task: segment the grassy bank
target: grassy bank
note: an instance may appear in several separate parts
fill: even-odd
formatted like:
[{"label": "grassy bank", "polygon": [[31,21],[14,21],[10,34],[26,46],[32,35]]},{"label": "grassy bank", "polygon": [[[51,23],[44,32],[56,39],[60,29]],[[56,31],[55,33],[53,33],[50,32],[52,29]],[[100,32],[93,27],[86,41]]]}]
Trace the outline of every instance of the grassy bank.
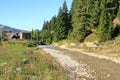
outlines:
[{"label": "grassy bank", "polygon": [[[99,46],[95,47],[88,47],[86,46],[82,47],[85,51],[92,52],[99,54],[100,54],[112,57],[120,58],[120,48],[119,50],[120,46],[120,35],[115,38],[115,39],[104,42],[99,43]],[[92,35],[90,37],[89,35],[87,39],[85,39],[89,42],[92,42],[93,40],[93,42],[98,39],[94,38],[96,37]]]},{"label": "grassy bank", "polygon": [[4,45],[0,46],[0,80],[69,80],[69,79],[63,70],[61,69],[59,64],[50,56],[41,50],[34,48],[28,48],[26,45],[27,42],[21,41],[17,42],[5,42],[1,43]]},{"label": "grassy bank", "polygon": [[[53,43],[53,45],[58,46],[64,47],[75,48],[83,50],[85,52],[95,53],[96,54],[108,56],[116,58],[120,58],[120,48],[119,50],[120,46],[120,35],[115,38],[116,39],[105,41],[107,42],[99,42],[97,38],[95,34],[94,33],[90,35],[85,39],[85,41],[81,43],[73,41],[68,40],[64,40],[57,43]],[[98,41],[98,43],[96,42]]]}]

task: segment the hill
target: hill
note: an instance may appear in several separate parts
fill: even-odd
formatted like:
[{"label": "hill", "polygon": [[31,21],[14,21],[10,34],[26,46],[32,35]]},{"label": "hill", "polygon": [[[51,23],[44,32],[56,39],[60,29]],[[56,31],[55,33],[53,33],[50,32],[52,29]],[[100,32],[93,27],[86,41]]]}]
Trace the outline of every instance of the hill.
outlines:
[{"label": "hill", "polygon": [[16,33],[22,31],[22,30],[14,28],[12,28],[12,27],[0,24],[0,30],[10,30],[14,33]]}]

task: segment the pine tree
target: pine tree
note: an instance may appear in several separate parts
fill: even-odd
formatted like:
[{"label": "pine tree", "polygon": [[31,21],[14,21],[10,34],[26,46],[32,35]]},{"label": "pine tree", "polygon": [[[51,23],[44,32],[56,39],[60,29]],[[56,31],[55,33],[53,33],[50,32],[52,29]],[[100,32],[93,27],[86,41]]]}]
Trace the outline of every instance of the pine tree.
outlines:
[{"label": "pine tree", "polygon": [[119,0],[101,0],[103,1],[97,0],[73,0],[72,7],[69,13],[67,7],[65,0],[62,7],[60,7],[59,11],[57,16],[53,16],[53,18],[49,21],[44,22],[43,27],[43,28],[40,32],[40,38],[43,39],[44,42],[50,43],[54,41],[58,41],[69,38],[72,39],[76,40],[80,42],[84,41],[85,38],[91,33],[91,29],[94,28],[98,29],[97,30],[97,33],[100,40],[103,41],[110,39],[114,36],[115,32],[113,35],[113,19],[117,16],[115,15],[120,16],[120,11]]},{"label": "pine tree", "polygon": [[55,36],[54,41],[57,41],[62,40],[67,38],[69,31],[71,27],[70,24],[70,20],[69,22],[70,19],[69,18],[67,5],[65,1],[64,2],[62,7],[60,7],[57,18],[55,32]]},{"label": "pine tree", "polygon": [[34,38],[33,33],[34,29],[32,29],[31,35],[32,37],[32,41]]},{"label": "pine tree", "polygon": [[114,24],[114,31],[112,36],[115,37],[119,35],[120,33],[120,22],[119,24],[120,18],[120,0],[118,0],[116,4],[116,9],[117,15],[115,19],[119,21],[116,22],[116,24]]},{"label": "pine tree", "polygon": [[118,1],[119,7],[118,5],[117,12],[118,10],[117,15],[117,16],[120,20],[120,1]]},{"label": "pine tree", "polygon": [[72,39],[74,39],[81,42],[82,41],[84,40],[86,36],[90,33],[90,28],[91,30],[90,25],[90,8],[89,3],[90,5],[91,0],[86,0],[88,1],[82,0],[75,0],[73,1],[72,10],[72,21],[73,31],[71,35],[72,35]]},{"label": "pine tree", "polygon": [[99,24],[100,16],[100,2],[102,1],[98,0],[92,1],[94,0],[92,0],[90,4],[90,13],[89,11],[90,15],[90,24],[91,28],[97,28]]},{"label": "pine tree", "polygon": [[117,6],[116,8],[117,1],[115,0],[112,0],[108,1],[101,1],[101,12],[102,10],[100,18],[100,24],[98,30],[98,35],[100,40],[103,41],[107,40],[112,38],[113,34],[112,36],[113,32],[113,22],[112,24],[114,17],[115,19],[116,11]]},{"label": "pine tree", "polygon": [[40,32],[39,37],[40,35],[40,41],[47,44],[50,44],[52,41],[51,28],[51,26],[50,21],[44,21],[43,27],[41,31]]}]

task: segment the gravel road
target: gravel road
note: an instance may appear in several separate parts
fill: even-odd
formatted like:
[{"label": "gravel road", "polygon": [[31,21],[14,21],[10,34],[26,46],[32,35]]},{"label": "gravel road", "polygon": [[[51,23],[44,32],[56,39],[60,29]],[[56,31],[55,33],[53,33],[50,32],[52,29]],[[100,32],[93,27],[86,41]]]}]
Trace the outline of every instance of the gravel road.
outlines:
[{"label": "gravel road", "polygon": [[56,60],[60,63],[63,68],[67,73],[69,77],[70,77],[74,80],[120,80],[120,64],[118,64],[106,59],[100,58],[89,56],[85,54],[81,54],[81,52],[77,51],[70,50],[66,49],[63,49],[52,46],[40,45],[39,47],[48,53],[52,56],[55,57]]}]

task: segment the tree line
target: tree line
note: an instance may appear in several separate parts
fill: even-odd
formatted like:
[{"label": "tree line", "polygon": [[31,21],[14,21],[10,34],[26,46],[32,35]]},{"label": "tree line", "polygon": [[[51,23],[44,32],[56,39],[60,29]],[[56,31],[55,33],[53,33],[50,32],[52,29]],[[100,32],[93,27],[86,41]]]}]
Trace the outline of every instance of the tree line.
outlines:
[{"label": "tree line", "polygon": [[32,30],[32,39],[35,40],[41,41],[47,43],[45,44],[49,44],[53,42],[57,42],[61,40],[68,39],[77,41],[82,42],[83,42],[86,37],[92,33],[92,29],[95,29],[95,32],[100,41],[104,41],[109,40],[114,38],[120,34],[120,0],[73,0],[71,8],[71,9],[69,12],[68,10],[66,1],[65,0],[63,4],[59,9],[58,14],[52,17],[50,21],[44,21],[44,23],[41,31],[36,29],[37,30]]}]

